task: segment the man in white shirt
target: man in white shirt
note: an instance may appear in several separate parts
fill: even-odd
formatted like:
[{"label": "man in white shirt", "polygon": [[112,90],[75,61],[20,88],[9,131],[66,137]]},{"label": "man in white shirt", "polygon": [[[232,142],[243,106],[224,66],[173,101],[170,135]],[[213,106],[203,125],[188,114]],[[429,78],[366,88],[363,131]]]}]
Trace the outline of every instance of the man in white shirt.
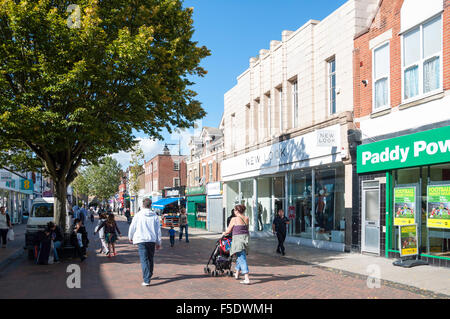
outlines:
[{"label": "man in white shirt", "polygon": [[154,211],[150,209],[152,203],[150,199],[147,198],[143,200],[143,209],[137,214],[134,217],[129,228],[128,236],[131,243],[138,246],[144,281],[143,281],[142,286],[149,286],[151,278],[153,274],[154,261],[153,259],[155,251],[161,248],[161,227],[159,217]]}]

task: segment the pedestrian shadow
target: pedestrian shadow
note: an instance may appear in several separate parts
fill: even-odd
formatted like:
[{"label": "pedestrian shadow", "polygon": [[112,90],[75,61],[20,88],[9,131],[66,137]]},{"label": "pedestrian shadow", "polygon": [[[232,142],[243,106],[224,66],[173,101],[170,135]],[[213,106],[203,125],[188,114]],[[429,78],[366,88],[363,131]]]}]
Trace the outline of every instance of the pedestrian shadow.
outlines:
[{"label": "pedestrian shadow", "polygon": [[[296,276],[281,276],[270,274],[259,274],[255,273],[250,275],[252,285],[261,284],[263,284],[269,282],[275,282],[279,281],[286,282],[291,280],[305,278],[310,277],[314,277],[315,275],[308,274],[304,274]],[[259,277],[264,277],[262,278],[257,278]]]}]

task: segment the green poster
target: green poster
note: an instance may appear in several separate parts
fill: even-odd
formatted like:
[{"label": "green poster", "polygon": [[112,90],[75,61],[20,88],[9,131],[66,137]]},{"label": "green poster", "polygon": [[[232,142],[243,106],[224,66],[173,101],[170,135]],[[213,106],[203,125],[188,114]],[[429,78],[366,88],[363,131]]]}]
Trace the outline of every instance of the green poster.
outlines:
[{"label": "green poster", "polygon": [[450,185],[438,185],[434,186],[428,186],[427,191],[427,227],[432,228],[443,228],[450,229]]},{"label": "green poster", "polygon": [[417,226],[416,224],[414,225],[410,225],[400,226],[400,240],[399,246],[400,248],[400,256],[407,256],[416,255],[418,254],[417,233]]},{"label": "green poster", "polygon": [[410,225],[415,223],[416,201],[416,187],[400,187],[398,188],[394,188],[394,226]]}]

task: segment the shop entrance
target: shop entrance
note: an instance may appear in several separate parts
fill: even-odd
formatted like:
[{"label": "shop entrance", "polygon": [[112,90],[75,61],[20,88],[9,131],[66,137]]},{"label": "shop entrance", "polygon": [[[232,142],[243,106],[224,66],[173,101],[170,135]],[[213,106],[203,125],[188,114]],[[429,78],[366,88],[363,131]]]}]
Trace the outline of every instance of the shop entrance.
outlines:
[{"label": "shop entrance", "polygon": [[284,212],[286,217],[288,212],[286,211],[285,202],[285,177],[283,176],[278,176],[273,178],[273,202],[274,212],[273,216],[277,216],[276,215],[281,208]]},{"label": "shop entrance", "polygon": [[362,232],[361,241],[362,251],[372,253],[379,255],[380,253],[380,187],[378,181],[370,181],[368,182],[363,182],[362,189],[362,224],[361,222]]}]

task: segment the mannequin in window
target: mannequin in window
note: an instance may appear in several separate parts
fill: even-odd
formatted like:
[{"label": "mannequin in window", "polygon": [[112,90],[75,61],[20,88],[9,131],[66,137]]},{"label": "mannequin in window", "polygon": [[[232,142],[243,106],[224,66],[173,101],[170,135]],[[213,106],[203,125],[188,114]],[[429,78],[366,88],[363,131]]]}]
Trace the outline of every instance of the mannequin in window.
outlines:
[{"label": "mannequin in window", "polygon": [[257,218],[258,224],[258,231],[262,231],[263,229],[263,224],[262,220],[263,208],[261,202],[258,202]]},{"label": "mannequin in window", "polygon": [[318,224],[320,228],[319,232],[324,232],[325,230],[325,222],[324,217],[325,219],[326,199],[327,193],[325,187],[322,187],[319,191],[318,198],[318,202],[316,208],[316,217]]}]

